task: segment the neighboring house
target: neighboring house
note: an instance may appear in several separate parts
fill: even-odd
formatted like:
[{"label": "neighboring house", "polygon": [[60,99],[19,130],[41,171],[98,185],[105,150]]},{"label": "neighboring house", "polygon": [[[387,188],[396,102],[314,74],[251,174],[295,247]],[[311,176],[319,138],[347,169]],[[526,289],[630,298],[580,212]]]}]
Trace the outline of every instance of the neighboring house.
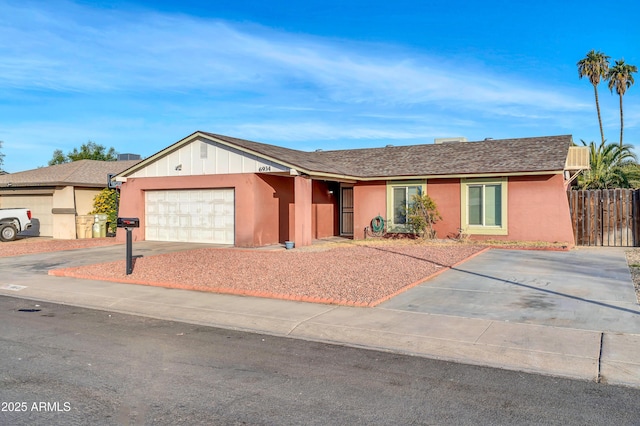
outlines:
[{"label": "neighboring house", "polygon": [[24,234],[35,236],[45,236],[64,239],[76,239],[76,216],[88,214],[93,208],[93,198],[107,186],[107,177],[108,173],[117,174],[130,167],[139,161],[109,161],[81,160],[72,162],[20,172],[0,175],[0,208],[23,207],[31,210],[33,227]]},{"label": "neighboring house", "polygon": [[137,164],[115,177],[121,183],[120,217],[140,217],[140,228],[132,231],[135,240],[185,241],[230,244],[242,247],[252,247],[292,241],[298,246],[310,245],[313,239],[339,235],[362,239],[375,216],[383,216],[390,232],[406,232],[404,212],[412,194],[427,193],[434,199],[443,219],[434,226],[440,239],[456,235],[463,229],[474,238],[561,242],[574,243],[566,191],[570,179],[580,170],[588,168],[588,152],[580,147],[572,147],[572,136],[560,136],[419,145],[364,149],[306,152],[198,131]]}]

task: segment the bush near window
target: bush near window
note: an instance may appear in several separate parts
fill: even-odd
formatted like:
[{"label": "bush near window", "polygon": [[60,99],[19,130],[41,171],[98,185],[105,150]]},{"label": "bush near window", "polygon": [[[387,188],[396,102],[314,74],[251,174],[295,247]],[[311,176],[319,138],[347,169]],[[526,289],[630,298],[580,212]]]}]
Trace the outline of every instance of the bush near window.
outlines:
[{"label": "bush near window", "polygon": [[411,198],[411,203],[407,210],[407,222],[412,232],[424,238],[432,239],[437,237],[432,225],[442,218],[438,211],[436,204],[429,195],[425,194],[423,195],[413,195]]},{"label": "bush near window", "polygon": [[88,214],[107,214],[109,226],[108,232],[116,232],[117,211],[118,201],[118,192],[114,189],[105,188],[98,194],[94,198],[94,209]]}]

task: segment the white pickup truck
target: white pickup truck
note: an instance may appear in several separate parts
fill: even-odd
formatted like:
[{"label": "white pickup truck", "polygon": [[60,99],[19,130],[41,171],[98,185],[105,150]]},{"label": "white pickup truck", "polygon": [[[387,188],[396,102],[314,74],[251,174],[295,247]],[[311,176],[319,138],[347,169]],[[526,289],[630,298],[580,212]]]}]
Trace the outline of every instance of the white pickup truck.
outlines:
[{"label": "white pickup truck", "polygon": [[32,226],[31,221],[31,211],[25,208],[0,208],[0,241],[4,242],[8,241],[12,241],[16,239],[18,233],[27,230]]}]

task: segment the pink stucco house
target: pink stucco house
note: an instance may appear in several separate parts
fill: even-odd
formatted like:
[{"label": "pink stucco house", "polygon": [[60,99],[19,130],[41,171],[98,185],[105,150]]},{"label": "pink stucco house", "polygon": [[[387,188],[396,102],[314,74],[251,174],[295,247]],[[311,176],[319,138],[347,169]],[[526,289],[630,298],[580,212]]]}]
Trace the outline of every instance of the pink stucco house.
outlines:
[{"label": "pink stucco house", "polygon": [[140,228],[133,231],[134,240],[184,241],[229,244],[241,247],[254,247],[293,241],[298,247],[310,244],[315,239],[339,235],[362,239],[376,216],[384,217],[389,232],[406,232],[403,210],[414,193],[427,193],[435,200],[443,219],[436,224],[437,236],[443,238],[457,234],[461,228],[474,239],[485,239],[574,243],[566,191],[570,181],[579,171],[588,167],[588,157],[582,147],[573,147],[571,135],[402,146],[379,148],[307,152],[198,131],[120,173],[114,180],[121,182],[120,217],[140,217]]}]

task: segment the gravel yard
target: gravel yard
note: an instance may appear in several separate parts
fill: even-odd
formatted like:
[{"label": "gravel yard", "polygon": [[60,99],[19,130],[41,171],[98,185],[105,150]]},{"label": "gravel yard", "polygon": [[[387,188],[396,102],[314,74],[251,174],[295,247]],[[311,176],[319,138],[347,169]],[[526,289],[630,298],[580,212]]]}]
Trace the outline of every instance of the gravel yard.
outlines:
[{"label": "gravel yard", "polygon": [[168,287],[193,290],[356,306],[373,306],[441,271],[464,260],[486,248],[482,246],[452,243],[432,244],[400,243],[388,244],[336,244],[323,247],[313,247],[291,250],[260,250],[208,248],[136,258],[132,275],[125,275],[125,260],[64,269],[48,272],[53,275]]},{"label": "gravel yard", "polygon": [[[207,248],[146,257],[136,259],[133,274],[125,275],[125,260],[49,272],[55,275],[203,291],[359,306],[373,306],[407,289],[446,268],[461,262],[485,249],[484,245],[464,244],[449,242],[420,242],[408,240],[390,241],[373,240],[356,242],[322,244],[291,250],[263,250]],[[15,256],[65,250],[72,250],[117,244],[113,238],[62,240],[47,238],[26,238],[0,244],[0,257]],[[640,304],[640,248],[627,250],[626,254],[637,297]],[[540,248],[536,247],[512,247],[507,245],[502,248]],[[545,249],[558,249],[552,246]]]},{"label": "gravel yard", "polygon": [[627,263],[628,263],[632,279],[635,289],[638,302],[640,305],[640,249],[636,248],[626,251]]},{"label": "gravel yard", "polygon": [[0,257],[16,256],[29,254],[79,249],[104,246],[117,244],[114,238],[104,238],[68,240],[63,240],[41,237],[33,237],[31,238],[20,238],[15,241],[0,243]]}]

